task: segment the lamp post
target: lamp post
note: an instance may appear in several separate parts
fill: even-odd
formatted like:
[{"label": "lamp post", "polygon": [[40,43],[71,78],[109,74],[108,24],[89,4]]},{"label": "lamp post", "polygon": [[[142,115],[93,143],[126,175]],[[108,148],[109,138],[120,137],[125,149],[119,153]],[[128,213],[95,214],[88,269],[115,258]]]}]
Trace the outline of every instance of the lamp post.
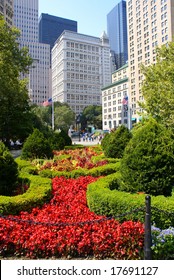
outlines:
[{"label": "lamp post", "polygon": [[[76,121],[76,129],[78,130],[79,134],[79,143],[81,141],[80,136],[80,128],[81,116],[81,112],[78,116],[77,114]],[[77,126],[78,124],[78,128]]]}]

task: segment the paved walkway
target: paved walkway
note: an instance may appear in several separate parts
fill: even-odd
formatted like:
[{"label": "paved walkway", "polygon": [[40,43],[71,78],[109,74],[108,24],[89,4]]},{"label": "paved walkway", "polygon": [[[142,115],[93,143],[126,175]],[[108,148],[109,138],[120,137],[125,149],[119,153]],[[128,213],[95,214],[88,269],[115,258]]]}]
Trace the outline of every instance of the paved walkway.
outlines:
[{"label": "paved walkway", "polygon": [[86,146],[90,146],[99,144],[98,140],[90,141],[85,141],[81,140],[81,141],[74,139],[72,139],[72,143],[74,144]]},{"label": "paved walkway", "polygon": [[10,152],[14,158],[16,158],[20,156],[22,151],[23,150],[10,150]]}]

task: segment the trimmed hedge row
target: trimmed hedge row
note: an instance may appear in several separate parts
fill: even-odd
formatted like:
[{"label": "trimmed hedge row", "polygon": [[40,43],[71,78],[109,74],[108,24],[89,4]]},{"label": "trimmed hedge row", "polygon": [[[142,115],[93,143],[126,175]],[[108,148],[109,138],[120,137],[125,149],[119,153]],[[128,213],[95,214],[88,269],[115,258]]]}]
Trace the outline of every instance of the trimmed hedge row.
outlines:
[{"label": "trimmed hedge row", "polygon": [[[0,196],[0,214],[17,214],[21,211],[30,211],[33,207],[42,205],[51,198],[51,181],[49,178],[65,176],[67,178],[76,178],[80,176],[86,176],[90,175],[95,177],[102,176],[106,177],[101,178],[88,186],[87,193],[87,202],[90,210],[100,215],[104,215],[114,217],[120,221],[131,220],[144,222],[145,212],[145,194],[132,194],[119,191],[121,176],[119,171],[120,163],[118,160],[112,160],[116,163],[110,163],[106,165],[93,168],[89,170],[80,168],[71,172],[56,171],[52,171],[48,169],[42,170],[39,175],[36,176],[27,174],[26,172],[32,173],[37,172],[37,168],[33,167],[29,161],[22,160],[18,158],[17,161],[19,169],[21,172],[21,179],[30,181],[30,186],[26,193],[13,197]],[[157,196],[155,197],[151,196],[152,204],[152,223],[161,228],[162,229],[174,225],[174,195],[171,197]],[[122,215],[140,208],[141,209],[126,216]],[[99,155],[95,160],[97,161],[101,159]],[[167,215],[170,211],[173,215]]]},{"label": "trimmed hedge row", "polygon": [[92,156],[92,158],[91,159],[94,164],[100,161],[107,160],[109,164],[110,163],[116,163],[120,161],[120,159],[114,158],[107,158],[103,155],[99,155],[97,156]]},{"label": "trimmed hedge row", "polygon": [[94,177],[102,176],[104,175],[108,175],[116,172],[119,170],[120,164],[118,161],[117,163],[113,163],[101,166],[95,167],[91,169],[85,169],[81,168],[74,170],[70,172],[66,171],[53,171],[49,169],[46,169],[39,172],[39,175],[42,177],[46,177],[50,178],[59,177],[63,176],[67,178],[76,178],[80,176],[86,176],[90,175]]},{"label": "trimmed hedge row", "polygon": [[51,185],[51,180],[48,178],[43,178],[39,176],[30,175],[26,173],[21,173],[20,176],[20,180],[28,181],[30,185],[28,189],[24,194],[12,197],[4,196],[0,196],[0,213],[4,215],[10,215],[8,214],[16,215],[21,211],[30,211],[34,207],[42,206],[45,202],[49,201],[51,197],[52,186]]},{"label": "trimmed hedge row", "polygon": [[[132,194],[124,192],[118,191],[119,186],[120,174],[118,171],[117,173],[109,175],[106,177],[100,179],[95,182],[88,185],[87,192],[87,201],[89,209],[99,215],[104,215],[114,217],[121,222],[128,220],[138,221],[144,222],[145,216],[145,212],[143,210],[143,206],[145,209],[145,194]],[[158,227],[162,229],[172,226],[174,226],[174,196],[170,197],[158,196],[151,196],[152,208],[152,224],[154,224]],[[124,213],[130,212],[138,208],[142,208],[142,210],[135,212],[126,216],[123,216]],[[173,215],[170,214],[173,213]]]}]

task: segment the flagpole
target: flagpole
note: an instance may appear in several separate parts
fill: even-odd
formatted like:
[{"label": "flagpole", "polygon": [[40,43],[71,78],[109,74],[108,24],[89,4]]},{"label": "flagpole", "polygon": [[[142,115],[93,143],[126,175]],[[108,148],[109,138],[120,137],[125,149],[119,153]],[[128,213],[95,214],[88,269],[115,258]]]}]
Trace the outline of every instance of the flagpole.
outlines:
[{"label": "flagpole", "polygon": [[52,98],[52,129],[54,132],[54,102]]}]

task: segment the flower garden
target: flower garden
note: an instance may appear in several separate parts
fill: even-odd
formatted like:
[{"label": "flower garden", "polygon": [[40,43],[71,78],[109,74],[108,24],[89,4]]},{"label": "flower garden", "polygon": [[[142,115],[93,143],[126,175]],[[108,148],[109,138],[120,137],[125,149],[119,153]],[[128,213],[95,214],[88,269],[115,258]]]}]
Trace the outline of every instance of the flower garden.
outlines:
[{"label": "flower garden", "polygon": [[[102,151],[100,147],[87,147],[73,150],[55,151],[53,160],[33,160],[31,163],[17,158],[21,178],[23,178],[25,187],[27,181],[29,186],[24,193],[11,197],[0,197],[0,209],[1,213],[0,220],[0,255],[3,257],[15,256],[13,257],[26,257],[31,259],[44,258],[80,258],[134,260],[143,259],[144,239],[144,213],[136,213],[129,217],[117,219],[115,214],[120,214],[144,205],[144,194],[127,194],[122,192],[122,197],[119,198],[119,191],[117,190],[119,161],[115,159],[104,158]],[[106,195],[109,190],[117,200],[117,205],[113,211],[108,210],[112,202],[112,198],[104,200],[100,195]],[[122,199],[122,205],[120,205],[120,199]]]}]

